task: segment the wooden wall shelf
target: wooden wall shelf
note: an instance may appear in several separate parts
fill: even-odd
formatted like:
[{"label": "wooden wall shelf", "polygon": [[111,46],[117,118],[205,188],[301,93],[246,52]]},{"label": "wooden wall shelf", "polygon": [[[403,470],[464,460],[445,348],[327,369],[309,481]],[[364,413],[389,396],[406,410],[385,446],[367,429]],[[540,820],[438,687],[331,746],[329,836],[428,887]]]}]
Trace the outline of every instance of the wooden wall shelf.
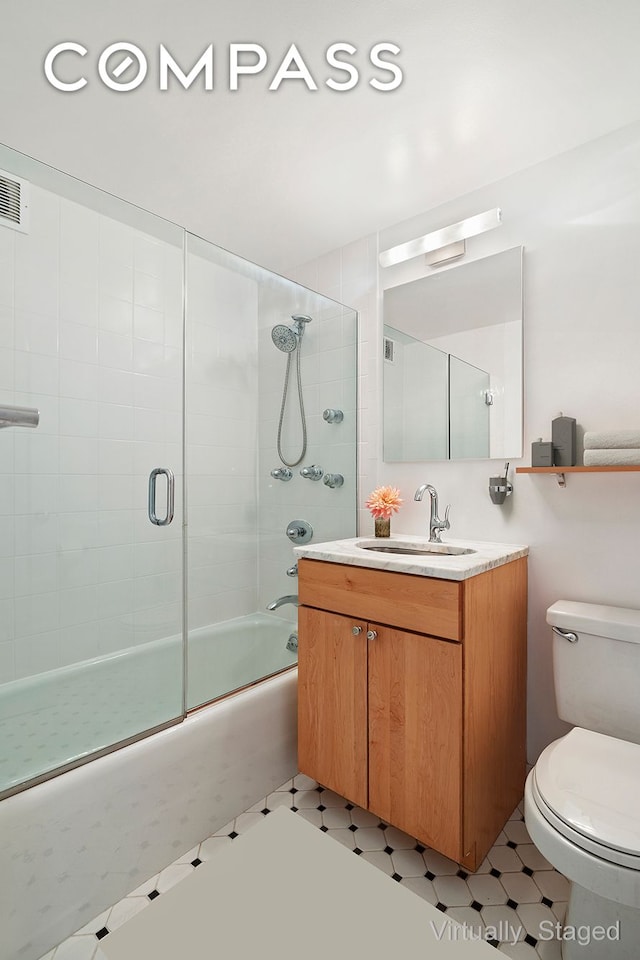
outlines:
[{"label": "wooden wall shelf", "polygon": [[557,466],[545,467],[516,467],[516,473],[552,474],[556,476],[560,486],[566,486],[565,474],[570,473],[592,473],[615,472],[640,472],[640,465],[621,465],[607,466],[603,465],[601,466],[573,466],[561,467]]}]

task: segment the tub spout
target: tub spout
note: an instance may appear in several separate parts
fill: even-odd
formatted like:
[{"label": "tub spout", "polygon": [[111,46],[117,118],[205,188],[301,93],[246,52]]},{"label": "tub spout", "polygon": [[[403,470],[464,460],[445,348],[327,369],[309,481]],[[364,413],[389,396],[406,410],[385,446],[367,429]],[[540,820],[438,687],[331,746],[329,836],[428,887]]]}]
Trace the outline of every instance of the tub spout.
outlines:
[{"label": "tub spout", "polygon": [[283,605],[288,604],[299,606],[298,595],[286,595],[271,602],[266,608],[269,611],[274,611]]}]

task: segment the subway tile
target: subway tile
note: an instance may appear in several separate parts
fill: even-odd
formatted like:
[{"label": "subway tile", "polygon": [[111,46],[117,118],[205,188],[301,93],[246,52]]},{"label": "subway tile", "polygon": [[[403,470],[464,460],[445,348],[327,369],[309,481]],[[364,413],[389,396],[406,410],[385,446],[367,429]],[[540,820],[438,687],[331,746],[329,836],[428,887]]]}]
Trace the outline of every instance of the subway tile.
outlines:
[{"label": "subway tile", "polygon": [[73,323],[95,329],[97,324],[98,316],[98,302],[97,287],[87,285],[79,279],[75,281],[62,279],[60,287],[59,314],[61,322]]},{"label": "subway tile", "polygon": [[99,255],[102,260],[116,262],[114,263],[133,267],[133,249],[135,233],[131,228],[107,216],[101,216],[99,220]]},{"label": "subway tile", "polygon": [[59,431],[62,436],[95,438],[98,432],[98,404],[93,401],[62,398],[59,402]]},{"label": "subway tile", "polygon": [[55,630],[33,636],[22,637],[15,645],[15,669],[16,677],[19,678],[49,671],[59,666],[59,631]]},{"label": "subway tile", "polygon": [[0,600],[0,642],[3,643],[14,640],[14,605],[13,600]]},{"label": "subway tile", "polygon": [[14,345],[16,350],[53,357],[58,357],[58,323],[56,317],[49,314],[42,314],[16,309],[14,324]]},{"label": "subway tile", "polygon": [[59,618],[59,597],[57,592],[53,593],[37,594],[15,598],[14,631],[17,639],[27,636],[48,632],[57,627]]},{"label": "subway tile", "polygon": [[134,432],[134,408],[128,405],[113,403],[101,403],[99,409],[99,425],[97,430],[100,438],[118,440],[133,440]]},{"label": "subway tile", "polygon": [[61,474],[87,474],[94,475],[98,473],[98,440],[90,436],[83,437],[73,436],[61,436],[59,442],[59,470]]},{"label": "subway tile", "polygon": [[164,374],[165,360],[165,349],[163,344],[148,340],[143,340],[135,339],[133,342],[133,364],[132,368],[135,373],[148,375],[161,378]]},{"label": "subway tile", "polygon": [[161,279],[157,276],[153,276],[136,270],[134,276],[134,301],[135,305],[158,311],[162,311],[164,306],[163,287]]},{"label": "subway tile", "polygon": [[48,514],[56,513],[59,506],[59,479],[57,474],[51,475],[23,475],[17,474],[15,487],[14,504],[15,515]]},{"label": "subway tile", "polygon": [[98,334],[98,350],[97,355],[100,365],[124,371],[131,371],[133,359],[133,342],[131,338],[101,329]]},{"label": "subway tile", "polygon": [[[136,235],[133,242],[134,261],[135,271],[143,273],[158,278],[162,278],[165,272],[165,244],[144,236]],[[179,258],[173,267],[180,270],[181,264]]]},{"label": "subway tile", "polygon": [[134,542],[134,526],[135,510],[116,510],[102,511],[98,517],[98,538],[95,546],[107,546]]},{"label": "subway tile", "polygon": [[22,351],[16,351],[14,357],[14,383],[15,389],[21,392],[36,392],[41,395],[58,396],[60,380],[58,360],[56,358]]},{"label": "subway tile", "polygon": [[[58,560],[58,571],[60,587],[63,590],[71,590],[98,582],[98,573],[97,552],[95,548],[88,549],[81,549],[61,551]],[[68,599],[73,599],[69,594]]]},{"label": "subway tile", "polygon": [[[86,621],[75,625],[66,625],[60,632],[59,648],[60,652],[60,662],[62,666],[93,658],[99,655],[99,623],[95,621]],[[99,929],[105,924],[100,924]]]},{"label": "subway tile", "polygon": [[58,532],[60,550],[64,552],[71,552],[89,549],[96,546],[98,527],[97,513],[92,511],[60,513],[58,520]]},{"label": "subway tile", "polygon": [[129,579],[97,584],[97,611],[99,619],[131,613],[133,609],[134,597],[134,582]]},{"label": "subway tile", "polygon": [[69,475],[60,476],[58,494],[58,506],[60,513],[66,513],[86,511],[95,511],[99,510],[98,479],[97,475]]},{"label": "subway tile", "polygon": [[99,266],[99,288],[100,296],[107,296],[129,302],[133,300],[133,269],[125,263],[112,259],[101,258]]},{"label": "subway tile", "polygon": [[104,293],[99,297],[98,310],[98,325],[101,330],[130,339],[133,334],[133,310],[131,301],[117,298]]},{"label": "subway tile", "polygon": [[98,395],[98,384],[95,364],[69,360],[61,359],[59,363],[59,389],[60,397],[87,400],[96,400]]},{"label": "subway tile", "polygon": [[80,324],[61,320],[59,331],[59,358],[85,363],[96,363],[98,356],[98,347],[96,330]]},{"label": "subway tile", "polygon": [[164,344],[165,340],[164,333],[164,315],[161,310],[146,307],[136,303],[133,313],[133,327],[134,337],[139,340],[150,341],[159,344]]},{"label": "subway tile", "polygon": [[14,521],[14,542],[15,556],[20,557],[41,553],[45,554],[55,552],[58,544],[58,517],[54,515],[36,515],[17,516]]},{"label": "subway tile", "polygon": [[94,584],[88,585],[60,591],[60,627],[63,628],[95,620],[96,616],[98,600],[98,586]]},{"label": "subway tile", "polygon": [[14,643],[10,640],[0,641],[0,683],[4,684],[10,682],[15,679]]}]

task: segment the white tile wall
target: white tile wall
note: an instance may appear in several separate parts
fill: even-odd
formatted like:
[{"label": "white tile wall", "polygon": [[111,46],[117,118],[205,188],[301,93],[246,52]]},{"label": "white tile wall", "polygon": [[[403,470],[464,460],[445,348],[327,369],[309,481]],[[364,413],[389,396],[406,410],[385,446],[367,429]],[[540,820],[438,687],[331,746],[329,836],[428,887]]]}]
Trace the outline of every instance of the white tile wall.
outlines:
[{"label": "white tile wall", "polygon": [[186,467],[188,479],[188,620],[190,630],[254,612],[257,600],[257,494],[255,480],[257,458],[256,445],[258,397],[257,357],[257,327],[258,289],[256,281],[214,261],[217,253],[212,247],[210,260],[205,245],[190,241],[187,264],[186,446]]},{"label": "white tile wall", "polygon": [[0,682],[6,682],[180,630],[181,534],[180,488],[174,524],[164,530],[145,522],[148,470],[166,464],[182,479],[180,442],[182,250],[32,185],[30,232],[24,235],[0,227],[0,396],[8,403],[39,407],[42,419],[36,431],[4,430],[0,436],[0,562],[5,565],[1,600],[7,607],[0,619]]},{"label": "white tile wall", "polygon": [[[338,304],[312,296],[307,291],[290,288],[266,288],[262,291],[259,334],[260,394],[259,438],[260,448],[258,483],[260,510],[260,564],[259,609],[278,597],[297,593],[297,580],[286,576],[286,570],[294,563],[293,546],[285,534],[292,520],[303,519],[312,524],[315,542],[355,535],[356,474],[355,459],[356,425],[356,314]],[[288,482],[272,479],[269,471],[282,465],[277,453],[277,433],[287,361],[286,355],[276,349],[271,340],[271,329],[276,324],[291,324],[291,315],[297,313],[310,315],[313,321],[306,326],[301,349],[301,371],[307,427],[307,451],[303,460],[291,469],[294,477]],[[292,356],[288,396],[282,435],[283,454],[290,462],[297,458],[302,449],[294,353]],[[325,473],[341,473],[345,479],[343,487],[331,489],[322,482],[300,477],[300,469],[311,464],[321,465]],[[330,424],[323,420],[322,413],[326,407],[343,409],[343,423]],[[274,614],[292,622],[296,620],[296,608],[286,605]]]}]

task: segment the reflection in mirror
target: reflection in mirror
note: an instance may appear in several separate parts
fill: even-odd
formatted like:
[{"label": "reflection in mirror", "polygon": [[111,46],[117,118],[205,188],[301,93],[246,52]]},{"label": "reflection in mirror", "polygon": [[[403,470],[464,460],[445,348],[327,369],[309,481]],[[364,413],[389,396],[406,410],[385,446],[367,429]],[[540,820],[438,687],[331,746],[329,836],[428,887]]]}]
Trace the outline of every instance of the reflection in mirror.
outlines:
[{"label": "reflection in mirror", "polygon": [[384,461],[480,458],[518,458],[522,452],[522,250],[521,246],[384,290]]},{"label": "reflection in mirror", "polygon": [[448,459],[448,447],[447,354],[395,328],[384,325],[385,366],[384,383],[384,460],[409,461],[427,459]]}]

